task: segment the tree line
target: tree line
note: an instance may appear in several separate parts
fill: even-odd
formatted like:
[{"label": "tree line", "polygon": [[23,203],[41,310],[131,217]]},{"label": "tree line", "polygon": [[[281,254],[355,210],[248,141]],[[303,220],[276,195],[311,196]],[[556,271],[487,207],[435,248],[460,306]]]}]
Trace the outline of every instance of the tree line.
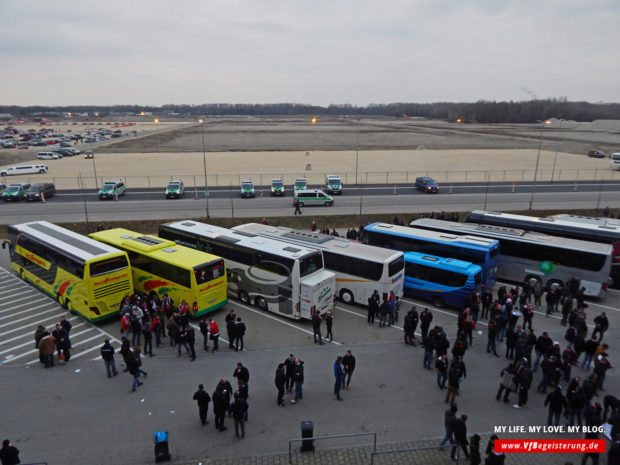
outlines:
[{"label": "tree line", "polygon": [[60,116],[69,112],[76,114],[87,113],[92,116],[137,115],[143,112],[159,115],[176,115],[189,117],[212,116],[306,116],[311,115],[322,116],[354,116],[418,117],[450,121],[460,119],[465,123],[534,123],[550,118],[554,118],[587,122],[599,119],[620,119],[620,103],[606,103],[572,102],[563,97],[555,99],[539,99],[527,101],[493,101],[461,102],[407,103],[373,104],[362,106],[347,104],[335,104],[324,106],[290,103],[264,104],[234,104],[224,103],[191,105],[185,104],[169,104],[161,106],[120,105],[110,106],[97,106],[93,105],[77,106],[0,106],[0,114],[10,114],[14,118],[27,118],[35,116]]}]

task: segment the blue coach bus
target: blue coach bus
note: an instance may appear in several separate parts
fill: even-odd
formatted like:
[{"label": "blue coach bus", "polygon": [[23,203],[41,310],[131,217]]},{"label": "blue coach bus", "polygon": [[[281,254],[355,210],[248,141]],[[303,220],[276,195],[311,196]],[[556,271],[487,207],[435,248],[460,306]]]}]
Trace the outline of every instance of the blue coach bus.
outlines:
[{"label": "blue coach bus", "polygon": [[404,292],[422,299],[431,301],[435,307],[449,306],[459,309],[463,309],[466,298],[475,290],[480,291],[482,276],[482,268],[472,263],[450,258],[446,258],[414,252],[405,252],[404,256],[405,260],[405,271]]},{"label": "blue coach bus", "polygon": [[496,281],[500,255],[499,244],[498,240],[468,235],[461,235],[432,231],[419,228],[408,227],[382,223],[373,223],[364,228],[362,239],[366,244],[398,250],[404,252],[415,252],[460,260],[478,265],[482,268],[482,286],[492,288]]}]

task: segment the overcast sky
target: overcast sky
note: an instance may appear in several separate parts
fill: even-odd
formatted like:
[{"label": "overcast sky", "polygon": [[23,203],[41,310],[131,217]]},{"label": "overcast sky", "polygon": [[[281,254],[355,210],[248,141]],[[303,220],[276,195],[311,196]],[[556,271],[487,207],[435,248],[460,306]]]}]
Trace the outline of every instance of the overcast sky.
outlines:
[{"label": "overcast sky", "polygon": [[358,106],[374,103],[496,100],[526,100],[531,98],[566,97],[570,100],[620,102],[620,0],[328,0],[273,0],[81,1],[0,0],[0,104],[26,105],[260,103],[289,102],[322,105],[350,103]]}]

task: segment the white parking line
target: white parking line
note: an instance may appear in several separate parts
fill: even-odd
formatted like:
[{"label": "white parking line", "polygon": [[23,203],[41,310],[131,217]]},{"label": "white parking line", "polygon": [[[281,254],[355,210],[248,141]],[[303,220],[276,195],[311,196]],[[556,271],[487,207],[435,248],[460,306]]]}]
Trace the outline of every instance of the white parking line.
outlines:
[{"label": "white parking line", "polygon": [[[83,341],[81,341],[75,344],[72,344],[72,348],[85,344],[91,341],[101,337],[101,335],[99,334]],[[29,354],[32,354],[33,352],[37,352],[37,350],[33,350],[26,354],[22,354],[18,356],[8,360],[2,361],[3,364],[12,362],[11,361]],[[90,351],[96,347],[94,347],[86,350],[87,351],[80,352],[75,355],[72,355],[71,358],[78,358],[82,353]],[[41,360],[37,359],[25,363],[25,365],[30,365],[38,362]]]},{"label": "white parking line", "polygon": [[22,286],[21,288],[17,288],[17,287],[9,289],[4,291],[0,291],[0,295],[10,293],[16,291],[14,290],[19,290],[23,289],[28,290],[35,290],[31,287],[27,286]]},{"label": "white parking line", "polygon": [[30,316],[15,320],[12,320],[11,322],[0,325],[0,328],[12,325],[12,324],[27,320],[32,318],[36,318],[42,315],[52,312],[56,312],[59,310],[56,308],[42,312],[38,312]]},{"label": "white parking line", "polygon": [[[4,316],[0,317],[0,320],[4,320],[9,318],[13,318],[15,316],[23,314],[26,314],[32,311],[30,308],[29,308],[18,311],[14,309],[5,310],[1,312],[0,313],[4,313],[5,312],[10,311],[14,312],[9,315]],[[43,304],[46,305],[50,305],[48,304]]]},{"label": "white parking line", "polygon": [[[257,314],[266,318],[270,319],[279,323],[290,327],[310,335],[313,335],[313,332],[307,330],[296,326],[292,324],[285,321],[280,320],[270,315],[246,306],[237,302],[233,302],[240,307]],[[329,341],[336,345],[343,345],[336,341]]]},{"label": "white parking line", "polygon": [[[32,341],[28,341],[28,342],[20,344],[16,346],[13,346],[9,349],[3,350],[5,351],[0,351],[0,355],[7,353],[28,345],[32,345]],[[93,328],[89,328],[83,331],[77,332],[75,334],[71,334],[71,338],[72,337],[91,331]],[[79,325],[77,325],[72,328],[72,330],[76,328],[75,327]]]},{"label": "white parking line", "polygon": [[595,306],[611,310],[616,311],[620,311],[620,309],[604,305],[595,303],[593,302],[585,302],[590,306]]},{"label": "white parking line", "polygon": [[[27,290],[26,291],[15,294],[10,295],[12,296],[4,297],[0,297],[0,301],[4,301],[3,300],[18,296],[19,295],[25,294],[32,291]],[[7,291],[0,293],[1,294],[9,292],[13,292],[15,290],[9,290],[11,291]]]},{"label": "white parking line", "polygon": [[[31,295],[30,297],[26,297],[19,299],[18,299],[11,301],[5,302],[1,304],[0,305],[4,306],[5,305],[11,305],[16,303],[19,302],[30,299],[33,297]],[[32,303],[43,301],[41,300],[46,300],[45,296],[43,296],[31,301]]]},{"label": "white parking line", "polygon": [[[33,334],[29,333],[25,333],[3,341],[0,341],[0,345],[2,345],[21,339],[25,337],[33,337]],[[73,331],[74,329],[84,325],[85,323],[80,323],[72,326]],[[8,333],[3,333],[1,336]],[[22,329],[24,328],[19,328]]]},{"label": "white parking line", "polygon": [[[58,315],[53,315],[37,322],[35,323],[40,324],[42,324],[47,321],[54,320],[57,322]],[[8,334],[13,333],[17,331],[21,331],[25,329],[22,325],[20,327],[10,330],[2,332],[1,335],[4,336]],[[67,318],[67,321],[72,321],[78,318],[77,316],[73,316],[75,317]],[[54,323],[49,323],[48,325],[44,325],[44,326],[48,326]],[[33,335],[34,333],[35,332],[30,333]]]}]

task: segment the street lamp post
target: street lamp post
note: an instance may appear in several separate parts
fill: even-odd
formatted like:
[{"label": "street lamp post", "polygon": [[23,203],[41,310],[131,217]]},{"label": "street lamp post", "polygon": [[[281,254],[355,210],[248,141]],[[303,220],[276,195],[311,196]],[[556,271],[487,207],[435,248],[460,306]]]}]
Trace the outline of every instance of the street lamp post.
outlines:
[{"label": "street lamp post", "polygon": [[96,168],[95,158],[95,154],[93,151],[93,155],[92,157],[94,174],[96,187],[96,190],[98,190],[98,184]]},{"label": "street lamp post", "polygon": [[359,149],[359,138],[360,122],[360,118],[357,119],[356,140],[356,155],[355,176],[355,183],[357,186],[358,182],[358,169]]},{"label": "street lamp post", "polygon": [[541,122],[542,123],[538,149],[534,175],[533,182],[532,191],[529,204],[529,210],[532,210],[533,203],[536,187],[537,175],[540,159],[542,144],[542,128],[551,124],[552,121],[546,120]]},{"label": "street lamp post", "polygon": [[[554,180],[554,176],[557,158],[558,156],[559,146],[559,142],[556,138],[556,150],[554,158],[552,170],[551,181],[552,183]],[[562,123],[565,121],[562,119],[559,120],[560,126],[559,125],[561,131]]]},{"label": "street lamp post", "polygon": [[207,174],[206,153],[205,149],[204,128],[204,120],[200,119],[199,123],[201,126],[201,132],[202,146],[203,158],[204,174],[205,186],[206,208],[206,217],[210,219],[209,206],[209,200],[208,185]]}]

